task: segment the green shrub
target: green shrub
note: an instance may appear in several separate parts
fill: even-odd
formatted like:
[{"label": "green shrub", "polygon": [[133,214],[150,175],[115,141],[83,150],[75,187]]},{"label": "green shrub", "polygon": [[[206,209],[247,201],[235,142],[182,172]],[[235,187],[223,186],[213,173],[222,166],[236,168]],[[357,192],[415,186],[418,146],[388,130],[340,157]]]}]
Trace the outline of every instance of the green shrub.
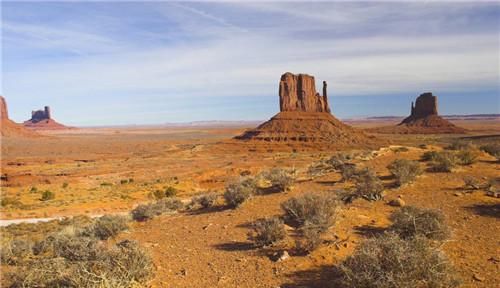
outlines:
[{"label": "green shrub", "polygon": [[377,177],[375,172],[369,168],[365,168],[359,172],[356,178],[355,191],[355,197],[359,198],[363,198],[370,201],[374,201],[383,199],[383,193],[384,187],[382,181]]},{"label": "green shrub", "polygon": [[128,219],[126,216],[116,215],[105,215],[96,219],[94,224],[88,227],[86,233],[89,235],[94,236],[102,240],[105,240],[111,237],[116,237],[119,233],[128,229]]},{"label": "green shrub", "polygon": [[177,189],[171,186],[169,186],[165,189],[164,193],[166,198],[167,197],[172,197],[176,196],[178,191],[177,190]]},{"label": "green shrub", "polygon": [[175,198],[164,198],[153,203],[145,204],[138,205],[136,208],[131,211],[132,218],[137,221],[144,221],[155,217],[167,212],[172,212],[180,209],[184,206],[181,201]]},{"label": "green shrub", "polygon": [[453,168],[456,166],[457,160],[456,156],[453,152],[444,151],[439,153],[438,154],[436,158],[433,162],[431,168],[432,171],[437,172],[452,172]]},{"label": "green shrub", "polygon": [[444,149],[449,150],[455,150],[455,151],[471,149],[475,146],[471,143],[467,141],[459,140],[455,140],[449,145]]},{"label": "green shrub", "polygon": [[109,182],[103,182],[99,185],[103,187],[108,186],[113,186],[113,184]]},{"label": "green shrub", "polygon": [[238,181],[230,183],[226,185],[225,192],[223,196],[226,202],[229,207],[236,208],[256,193],[256,188],[257,186],[254,178],[240,178]]},{"label": "green shrub", "polygon": [[4,197],[6,196],[2,197],[1,202],[0,200],[0,205],[3,207],[12,206],[16,207],[17,206],[22,206],[22,202],[19,200],[15,198],[9,197]]},{"label": "green shrub", "polygon": [[389,233],[366,241],[356,248],[355,253],[334,269],[334,275],[337,276],[332,287],[359,288],[397,288],[401,287],[410,288],[433,287],[458,287],[460,282],[444,254],[432,246],[426,238],[418,237],[407,240],[401,239],[395,234]]},{"label": "green shrub", "polygon": [[423,236],[435,240],[444,240],[450,236],[450,230],[445,221],[444,215],[439,210],[426,209],[410,206],[405,206],[393,213],[390,217],[390,219],[393,223],[389,229],[400,235],[400,237],[405,239],[418,236]]},{"label": "green shrub", "polygon": [[266,171],[261,172],[258,177],[264,180],[269,182],[273,188],[277,188],[280,191],[286,191],[290,189],[294,182],[294,177],[293,173],[294,172],[279,168],[273,168]]},{"label": "green shrub", "polygon": [[42,192],[40,200],[43,201],[47,201],[51,200],[55,198],[55,193],[49,190],[46,190]]},{"label": "green shrub", "polygon": [[325,231],[334,224],[335,218],[338,211],[338,204],[335,198],[329,195],[320,195],[309,193],[297,197],[291,198],[281,204],[282,209],[284,210],[286,219],[296,226],[301,227],[306,226],[315,227],[321,231]]},{"label": "green shrub", "polygon": [[62,188],[65,189],[70,185],[66,182],[65,181],[62,185]]},{"label": "green shrub", "polygon": [[253,224],[254,235],[249,238],[254,241],[257,246],[269,246],[277,243],[285,238],[286,234],[283,221],[278,217],[271,217],[273,218],[261,219],[257,221]]},{"label": "green shrub", "polygon": [[208,208],[212,207],[216,204],[218,196],[217,194],[213,192],[208,192],[210,193],[206,193],[199,195],[195,196],[192,198],[190,206],[196,206],[198,205],[205,209]]},{"label": "green shrub", "polygon": [[38,191],[37,187],[33,187],[35,186],[31,187],[29,191],[30,193],[34,193],[38,192]]},{"label": "green shrub", "polygon": [[396,179],[396,184],[399,186],[409,183],[415,180],[417,176],[421,175],[422,171],[418,162],[405,159],[397,159],[391,163],[388,168],[391,173]]}]

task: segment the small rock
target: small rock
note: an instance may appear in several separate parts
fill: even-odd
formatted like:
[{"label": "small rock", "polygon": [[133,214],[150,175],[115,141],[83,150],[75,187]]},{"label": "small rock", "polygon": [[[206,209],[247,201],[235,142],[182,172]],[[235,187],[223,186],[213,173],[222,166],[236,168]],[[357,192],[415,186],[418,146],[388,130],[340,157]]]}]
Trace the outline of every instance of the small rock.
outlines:
[{"label": "small rock", "polygon": [[203,225],[203,230],[205,230],[209,228],[209,227],[213,225],[214,224],[210,223],[208,224],[204,226]]},{"label": "small rock", "polygon": [[476,273],[474,274],[473,275],[473,279],[477,281],[481,282],[485,280],[485,278],[480,275]]},{"label": "small rock", "polygon": [[180,272],[180,273],[182,276],[186,276],[187,274],[187,270],[184,268],[182,268]]},{"label": "small rock", "polygon": [[277,256],[275,261],[277,262],[281,262],[289,259],[290,257],[290,256],[286,250],[283,251],[279,252],[278,252],[276,256]]},{"label": "small rock", "polygon": [[454,195],[455,196],[459,197],[462,196],[463,196],[463,194],[459,192],[455,192]]},{"label": "small rock", "polygon": [[391,200],[388,204],[391,206],[398,207],[402,207],[406,205],[405,201],[404,200],[400,198],[398,198]]}]

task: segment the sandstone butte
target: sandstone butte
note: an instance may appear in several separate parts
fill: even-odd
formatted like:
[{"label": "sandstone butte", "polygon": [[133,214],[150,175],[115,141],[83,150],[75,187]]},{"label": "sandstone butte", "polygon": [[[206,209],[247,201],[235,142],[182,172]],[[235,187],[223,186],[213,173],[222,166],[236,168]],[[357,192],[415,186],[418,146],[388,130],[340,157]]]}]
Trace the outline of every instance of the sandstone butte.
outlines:
[{"label": "sandstone butte", "polygon": [[31,137],[36,136],[36,133],[28,130],[21,125],[16,123],[9,119],[8,114],[8,110],[6,101],[4,97],[0,95],[0,131],[2,137]]},{"label": "sandstone butte", "polygon": [[52,130],[67,129],[71,129],[68,127],[55,121],[56,120],[52,119],[50,107],[46,105],[43,110],[38,110],[32,111],[32,115],[30,119],[24,122],[23,125],[28,128],[36,130]]},{"label": "sandstone butte", "polygon": [[430,92],[426,92],[417,97],[415,103],[411,102],[411,114],[396,126],[382,127],[373,129],[374,132],[383,133],[408,134],[439,134],[443,133],[456,134],[461,134],[466,132],[466,130],[453,124],[447,120],[438,115],[438,102],[437,97]]},{"label": "sandstone butte", "polygon": [[296,144],[301,147],[310,146],[314,148],[325,149],[353,147],[374,147],[379,145],[378,140],[343,123],[332,115],[327,96],[327,83],[323,80],[322,95],[316,92],[315,80],[313,76],[305,74],[294,74],[287,72],[281,76],[279,84],[279,102],[280,112],[264,123],[253,129],[247,131],[234,139],[253,143],[284,144],[289,146]]}]

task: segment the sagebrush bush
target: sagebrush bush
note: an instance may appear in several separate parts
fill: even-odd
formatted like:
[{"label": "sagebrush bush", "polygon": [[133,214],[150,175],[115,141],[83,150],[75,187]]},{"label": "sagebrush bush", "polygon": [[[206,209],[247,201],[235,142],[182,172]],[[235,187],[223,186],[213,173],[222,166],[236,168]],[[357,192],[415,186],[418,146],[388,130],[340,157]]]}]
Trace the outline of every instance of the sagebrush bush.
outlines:
[{"label": "sagebrush bush", "polygon": [[91,225],[87,228],[85,232],[89,235],[94,236],[102,240],[107,239],[111,237],[114,237],[119,234],[119,233],[128,229],[128,217],[119,215],[105,215],[96,219],[93,225]]},{"label": "sagebrush bush", "polygon": [[136,242],[128,240],[124,240],[109,248],[103,245],[99,246],[97,250],[93,247],[89,247],[92,253],[96,252],[96,257],[82,261],[59,257],[37,259],[20,268],[14,276],[11,287],[121,287],[137,287],[141,284],[145,284],[153,277],[153,264],[150,256],[138,246]]},{"label": "sagebrush bush", "polygon": [[479,157],[479,151],[471,149],[465,149],[458,151],[456,157],[457,155],[457,160],[460,165],[470,165],[476,162],[478,157]]},{"label": "sagebrush bush", "polygon": [[286,219],[299,227],[305,226],[316,227],[321,231],[325,231],[334,224],[335,218],[338,211],[338,203],[335,198],[329,195],[321,195],[309,193],[289,199],[281,204],[282,209],[284,210]]},{"label": "sagebrush bush", "polygon": [[422,154],[421,159],[423,161],[432,161],[436,160],[439,154],[437,151],[427,151]]},{"label": "sagebrush bush", "polygon": [[212,207],[216,204],[218,196],[216,193],[212,192],[207,192],[209,193],[206,193],[195,196],[191,199],[191,203],[190,206],[195,206],[199,205],[203,208],[208,208]]},{"label": "sagebrush bush", "polygon": [[355,192],[355,196],[359,198],[360,197],[370,201],[382,200],[383,196],[384,187],[382,181],[379,179],[374,171],[368,168],[366,168],[358,172],[356,177]]},{"label": "sagebrush bush", "polygon": [[294,175],[293,171],[286,170],[281,168],[273,168],[266,171],[261,172],[258,177],[263,180],[269,182],[271,186],[281,191],[286,191],[290,189],[294,182]]},{"label": "sagebrush bush", "polygon": [[349,163],[354,159],[354,155],[352,153],[344,152],[338,152],[325,162],[327,163],[332,167],[337,170],[340,170],[343,166],[344,165]]},{"label": "sagebrush bush", "polygon": [[2,235],[0,250],[0,259],[2,263],[10,264],[14,264],[21,263],[27,259],[32,253],[32,247],[31,243],[27,240],[21,239],[13,239],[3,236]]},{"label": "sagebrush bush", "polygon": [[51,200],[55,198],[55,193],[49,190],[46,190],[41,193],[41,196],[40,200],[42,201],[46,201]]},{"label": "sagebrush bush", "polygon": [[447,151],[442,151],[444,152],[439,152],[433,162],[431,168],[432,171],[437,172],[452,172],[453,168],[456,166],[457,162],[457,158],[455,153]]},{"label": "sagebrush bush", "polygon": [[137,221],[144,221],[167,212],[172,212],[180,209],[184,206],[181,201],[175,198],[164,198],[153,203],[145,204],[138,205],[136,208],[131,211],[132,218]]},{"label": "sagebrush bush", "polygon": [[456,140],[454,141],[446,147],[445,148],[445,149],[450,150],[457,150],[455,151],[462,150],[473,149],[475,146],[471,143],[467,141],[460,140]]},{"label": "sagebrush bush", "polygon": [[396,184],[399,186],[409,183],[415,180],[417,176],[421,175],[422,171],[418,162],[410,160],[404,159],[396,159],[387,167],[396,180]]},{"label": "sagebrush bush", "polygon": [[464,188],[470,190],[476,190],[481,189],[481,183],[477,178],[470,176],[466,176],[463,178],[464,184]]},{"label": "sagebrush bush", "polygon": [[257,186],[255,179],[250,177],[246,177],[230,183],[226,185],[225,192],[223,196],[226,202],[229,207],[236,208],[249,198],[256,193]]},{"label": "sagebrush bush", "polygon": [[307,254],[315,250],[319,247],[322,242],[321,235],[322,235],[322,231],[316,227],[305,226],[300,229],[300,236],[295,242],[295,247],[299,252]]},{"label": "sagebrush bush", "polygon": [[418,237],[407,240],[402,239],[395,234],[388,233],[381,236],[367,240],[356,248],[355,252],[334,269],[333,273],[336,277],[333,287],[358,288],[398,288],[402,287],[409,288],[433,287],[440,288],[457,287],[461,284],[453,268],[443,253],[432,246],[428,239],[422,237]]},{"label": "sagebrush bush", "polygon": [[491,143],[489,144],[483,145],[479,148],[483,151],[494,157],[498,160],[500,160],[500,144],[496,143]]},{"label": "sagebrush bush", "polygon": [[393,213],[390,217],[390,220],[394,223],[390,226],[389,230],[393,231],[399,235],[400,237],[405,239],[418,236],[423,236],[435,240],[446,240],[450,235],[450,230],[445,221],[445,217],[441,212],[437,210],[420,208],[412,206],[405,206]]},{"label": "sagebrush bush", "polygon": [[278,217],[270,217],[272,218],[261,219],[257,220],[253,225],[253,229],[254,233],[250,238],[254,241],[257,246],[269,246],[277,243],[285,238],[286,234],[283,221]]},{"label": "sagebrush bush", "polygon": [[340,169],[341,171],[342,181],[349,181],[355,178],[357,172],[356,167],[356,165],[354,164],[346,163],[348,164],[344,164]]}]

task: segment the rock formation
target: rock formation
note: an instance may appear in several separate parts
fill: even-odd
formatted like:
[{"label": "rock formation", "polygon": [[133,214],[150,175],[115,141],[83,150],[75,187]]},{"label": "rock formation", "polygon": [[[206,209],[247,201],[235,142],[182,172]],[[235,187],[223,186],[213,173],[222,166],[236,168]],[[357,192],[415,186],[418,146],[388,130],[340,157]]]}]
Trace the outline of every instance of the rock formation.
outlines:
[{"label": "rock formation", "polygon": [[36,110],[32,111],[31,115],[31,119],[28,120],[23,123],[24,126],[31,129],[47,130],[68,129],[68,127],[59,123],[52,119],[51,115],[51,111],[49,106],[45,106],[43,110]]},{"label": "rock formation", "polygon": [[444,133],[457,134],[466,133],[465,129],[456,126],[438,115],[438,111],[437,96],[435,96],[429,91],[418,96],[414,104],[412,101],[410,115],[401,122],[401,123],[396,126],[390,127],[382,127],[369,130],[380,133],[409,134],[437,134]]},{"label": "rock formation", "polygon": [[8,110],[6,101],[4,97],[0,95],[0,131],[2,137],[28,137],[37,135],[33,132],[28,130],[21,125],[14,122],[8,118]]},{"label": "rock formation", "polygon": [[301,74],[295,75],[289,72],[287,72],[281,76],[279,87],[280,112],[291,111],[316,112],[330,112],[330,109],[328,105],[327,94],[327,86],[326,81],[323,81],[323,96],[321,96],[316,92],[315,81],[314,77],[306,74]]},{"label": "rock formation", "polygon": [[288,147],[298,148],[331,149],[353,147],[378,147],[379,141],[341,122],[331,114],[327,96],[327,85],[325,80],[323,84],[323,96],[316,92],[315,81],[314,77],[306,74],[294,74],[287,72],[281,76],[279,84],[279,96],[280,112],[267,121],[256,128],[247,131],[234,139],[254,143],[283,144]]}]

